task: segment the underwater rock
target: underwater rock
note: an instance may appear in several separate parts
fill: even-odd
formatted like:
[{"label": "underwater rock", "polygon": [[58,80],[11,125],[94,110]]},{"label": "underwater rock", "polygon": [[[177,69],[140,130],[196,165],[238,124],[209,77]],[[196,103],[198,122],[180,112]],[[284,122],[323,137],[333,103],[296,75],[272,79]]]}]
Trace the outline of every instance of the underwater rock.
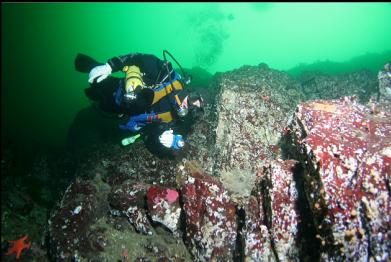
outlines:
[{"label": "underwater rock", "polygon": [[[103,181],[99,172],[94,179],[78,180],[67,190],[61,202],[61,206],[55,208],[54,213],[50,221],[50,230],[49,235],[52,261],[117,261],[121,259],[121,254],[127,249],[129,259],[133,260],[137,257],[143,257],[147,260],[152,261],[165,257],[172,261],[193,261],[181,238],[176,238],[168,231],[155,229],[151,224],[147,209],[147,192],[152,185],[133,178],[111,186]],[[91,154],[82,167],[86,169],[78,173],[86,173],[86,178],[90,176],[98,171],[111,173],[113,166],[120,166],[123,160],[120,147],[108,147],[104,143],[97,154]],[[168,201],[173,201],[174,198],[179,196],[170,191],[168,195]],[[140,176],[141,178],[152,179],[148,176],[144,177]],[[155,252],[159,246],[159,253]],[[107,149],[109,154],[105,154]]]},{"label": "underwater rock", "polygon": [[148,210],[152,220],[160,223],[167,227],[171,232],[175,233],[178,229],[180,213],[181,213],[181,208],[179,204],[179,193],[175,189],[171,189],[162,187],[153,186],[148,189],[147,196],[147,200]]},{"label": "underwater rock", "polygon": [[88,229],[94,218],[94,214],[98,206],[97,189],[92,183],[88,181],[77,180],[71,184],[66,191],[59,208],[51,216],[49,220],[49,236],[50,256],[56,261],[71,261],[79,252],[84,253],[91,250],[91,245],[88,236]]},{"label": "underwater rock", "polygon": [[123,184],[119,186],[113,187],[109,195],[108,194],[108,199],[111,209],[112,207],[111,213],[115,215],[123,215],[128,217],[129,221],[135,228],[139,233],[143,234],[148,235],[152,234],[151,226],[147,217],[145,207],[146,203],[145,198],[150,185],[141,183],[137,183],[127,180]]},{"label": "underwater rock", "polygon": [[[196,129],[189,138],[196,137],[192,156],[187,155],[188,159],[201,163],[203,170],[208,169],[205,173],[216,176],[222,180],[232,203],[236,205],[242,205],[245,215],[243,232],[246,232],[242,238],[243,244],[240,248],[244,251],[234,250],[238,253],[244,253],[245,257],[254,261],[277,260],[276,253],[283,259],[298,260],[298,252],[296,243],[297,211],[295,205],[294,195],[285,195],[293,192],[285,192],[291,187],[285,188],[287,184],[293,187],[292,172],[287,168],[282,168],[285,164],[276,162],[274,170],[270,166],[271,161],[281,155],[281,149],[279,143],[289,116],[303,96],[287,74],[268,68],[265,64],[254,67],[247,66],[220,75],[215,79],[216,87],[219,91],[214,103],[208,110],[209,114],[203,129]],[[265,199],[271,208],[277,208],[264,215],[270,220],[268,227],[263,220],[255,219],[258,213],[263,211],[263,200],[256,209],[248,208],[254,201],[253,197],[249,195],[255,184],[252,177],[261,172],[265,167],[269,168],[268,174],[275,176],[275,191],[266,191],[276,199],[283,198],[291,201],[284,204]],[[196,241],[194,240],[190,247],[194,256],[202,261],[205,257],[206,251],[199,251],[194,248]],[[190,220],[186,218],[186,228],[197,232],[193,225],[197,219]],[[215,208],[210,201],[206,203],[206,208]],[[276,245],[274,250],[270,247],[274,237]],[[206,139],[199,139],[203,136],[210,137],[208,143],[204,143]],[[284,189],[280,188],[278,183],[284,184]],[[182,192],[182,198],[186,200],[186,194]],[[200,213],[200,207],[196,206],[195,210]],[[257,197],[263,199],[263,192]],[[270,231],[272,226],[273,220],[274,230]],[[252,181],[251,187],[246,184]],[[205,179],[201,177],[195,181]],[[185,201],[184,208],[186,213]]]},{"label": "underwater rock", "polygon": [[265,214],[263,208],[263,199],[262,194],[258,193],[258,197],[252,196],[250,197],[248,202],[241,208],[245,211],[244,225],[242,231],[241,230],[242,243],[244,251],[243,254],[245,261],[277,261],[275,254],[272,248],[270,235],[268,227],[264,224],[265,218]]},{"label": "underwater rock", "polygon": [[346,97],[336,100],[316,100],[300,104],[291,121],[292,139],[298,150],[298,156],[305,167],[304,177],[306,194],[312,211],[314,215],[314,220],[322,246],[321,254],[322,260],[332,261],[337,260],[362,261],[386,261],[390,259],[391,241],[390,175],[391,167],[391,114],[384,112],[373,114],[370,108],[360,104],[352,97]]},{"label": "underwater rock", "polygon": [[270,69],[265,65],[261,65],[257,67],[246,66],[241,68],[224,74],[220,76],[221,80],[218,83],[219,92],[216,98],[216,111],[217,117],[215,125],[216,127],[215,163],[214,167],[216,171],[221,170],[229,171],[235,168],[242,170],[249,170],[254,173],[261,169],[263,165],[280,155],[279,141],[287,120],[289,113],[293,113],[294,108],[300,100],[300,95],[296,96],[294,92],[289,92],[290,88],[293,84],[288,75],[285,73]]},{"label": "underwater rock", "polygon": [[380,101],[385,101],[383,102],[389,101],[387,102],[391,101],[391,62],[390,62],[385,65],[384,66],[384,70],[380,70],[378,74],[379,88],[379,96]]},{"label": "underwater rock", "polygon": [[199,173],[193,173],[189,175],[181,190],[183,205],[183,209],[185,214],[186,232],[185,238],[188,243],[189,249],[197,261],[233,261],[233,256],[237,234],[237,228],[235,210],[235,206],[230,200],[226,190],[222,186],[220,182],[213,178]]},{"label": "underwater rock", "polygon": [[215,122],[216,115],[215,108],[214,104],[207,104],[204,108],[204,113],[193,127],[193,128],[188,137],[185,146],[185,154],[184,159],[191,161],[196,161],[200,166],[205,173],[205,174],[212,175],[213,173],[215,141]]},{"label": "underwater rock", "polygon": [[298,234],[299,211],[297,207],[298,195],[296,184],[294,180],[294,168],[297,162],[293,160],[283,161],[279,159],[272,162],[270,166],[270,173],[268,176],[270,180],[270,188],[268,188],[268,192],[271,201],[270,206],[270,214],[267,214],[270,220],[271,236],[277,256],[279,261],[300,261],[297,242]]},{"label": "underwater rock", "polygon": [[[327,101],[318,100],[301,104],[294,115],[295,107],[308,95],[302,92],[300,82],[293,80],[285,73],[271,69],[265,63],[255,67],[245,66],[239,69],[216,75],[213,79],[216,96],[205,108],[205,112],[187,138],[183,154],[176,160],[159,159],[147,150],[141,139],[127,147],[120,147],[118,143],[97,143],[93,152],[85,153],[76,172],[77,176],[91,179],[99,173],[109,189],[98,201],[89,194],[66,193],[63,200],[64,205],[53,214],[50,234],[57,237],[52,241],[54,257],[104,259],[115,261],[127,249],[129,259],[143,261],[172,261],[173,257],[178,261],[236,261],[241,258],[247,261],[316,261],[320,254],[308,255],[312,240],[323,244],[316,252],[321,253],[323,260],[389,259],[390,241],[390,130],[390,115],[380,109],[374,110],[359,104],[350,98]],[[307,92],[316,85],[316,96],[338,96],[342,90],[367,98],[372,94],[372,76],[361,73],[333,78],[320,76],[304,84]],[[281,161],[287,145],[291,145],[289,157],[299,160],[304,167],[304,187],[298,191],[295,169],[297,162],[292,160]],[[318,238],[301,239],[300,234],[307,229],[301,221],[310,222]],[[74,214],[82,214],[86,217],[79,226],[73,225],[69,230],[75,229],[78,233],[66,231]],[[89,226],[97,215],[95,210],[106,204],[108,209],[93,229]],[[308,214],[298,210],[302,200],[311,207]],[[89,213],[77,206],[91,201]],[[356,94],[354,85],[367,91]],[[287,137],[294,139],[286,145],[282,144]],[[160,223],[170,230],[165,230],[152,221]],[[64,248],[74,238],[75,244]],[[96,186],[95,193],[99,194],[101,189]],[[134,227],[128,226],[126,217]],[[182,247],[174,251],[173,246]],[[82,247],[75,246],[83,241]],[[64,225],[64,232],[58,232]],[[118,221],[123,222],[117,229]]]},{"label": "underwater rock", "polygon": [[149,185],[156,184],[167,186],[175,187],[175,170],[178,160],[160,159],[147,150],[142,140],[140,139],[130,146],[125,147],[120,145],[121,140],[118,140],[117,143],[104,143],[98,144],[86,151],[80,157],[79,164],[76,171],[76,176],[88,179],[93,179],[96,174],[100,174],[104,182],[111,187],[116,187],[129,182],[149,184]]},{"label": "underwater rock", "polygon": [[248,203],[243,206],[245,214],[245,221],[242,234],[244,245],[244,252],[246,260],[253,261],[300,261],[299,252],[299,246],[297,242],[298,236],[299,211],[297,207],[298,195],[294,178],[294,168],[298,161],[290,160],[284,161],[279,159],[271,162],[269,166],[264,168],[262,172],[258,173],[258,179],[257,186],[253,196],[251,196]]},{"label": "underwater rock", "polygon": [[344,96],[357,96],[362,104],[363,103],[368,102],[372,95],[377,94],[377,80],[375,74],[368,70],[362,70],[360,71],[335,75],[329,75],[318,72],[306,72],[301,75],[298,80],[305,95],[307,100],[320,99],[337,99]]}]

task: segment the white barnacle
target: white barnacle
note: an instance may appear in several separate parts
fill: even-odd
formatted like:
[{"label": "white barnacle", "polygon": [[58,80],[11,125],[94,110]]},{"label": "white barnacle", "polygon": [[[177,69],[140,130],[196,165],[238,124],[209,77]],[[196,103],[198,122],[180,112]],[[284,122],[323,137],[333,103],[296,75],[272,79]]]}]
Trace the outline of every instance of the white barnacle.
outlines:
[{"label": "white barnacle", "polygon": [[353,152],[359,155],[362,155],[364,153],[363,149],[360,148],[356,150]]},{"label": "white barnacle", "polygon": [[218,186],[214,184],[215,185],[213,185],[209,187],[209,191],[212,193],[217,193],[219,191],[219,187]]},{"label": "white barnacle", "polygon": [[345,167],[353,171],[355,171],[356,170],[358,165],[357,160],[352,157],[350,157],[346,160],[345,165]]},{"label": "white barnacle", "polygon": [[368,165],[371,165],[376,162],[376,156],[371,156],[366,160],[366,164]]},{"label": "white barnacle", "polygon": [[387,147],[385,148],[381,151],[381,154],[388,157],[391,157],[391,147]]},{"label": "white barnacle", "polygon": [[340,153],[340,152],[337,145],[332,144],[331,146],[331,150],[334,155],[339,155]]},{"label": "white barnacle", "polygon": [[72,212],[73,215],[78,214],[79,214],[82,209],[82,206],[80,205],[76,207]]},{"label": "white barnacle", "polygon": [[341,167],[342,166],[337,166],[336,169],[337,176],[341,178],[342,174],[343,176],[343,171]]}]

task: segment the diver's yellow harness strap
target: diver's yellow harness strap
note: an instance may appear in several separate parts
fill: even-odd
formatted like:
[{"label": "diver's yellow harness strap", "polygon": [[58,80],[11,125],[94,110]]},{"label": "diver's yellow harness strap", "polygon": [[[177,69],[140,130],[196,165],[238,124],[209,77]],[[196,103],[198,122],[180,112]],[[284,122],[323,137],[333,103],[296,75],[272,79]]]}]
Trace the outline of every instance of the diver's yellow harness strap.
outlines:
[{"label": "diver's yellow harness strap", "polygon": [[[125,89],[128,93],[129,90],[134,91],[134,88],[139,85],[143,86],[144,84],[142,76],[144,75],[141,72],[139,67],[134,65],[130,66],[123,66],[122,71],[126,73],[125,83]],[[173,90],[177,91],[178,90],[183,90],[183,84],[178,80],[178,76],[176,75],[173,82],[167,82],[157,87],[153,88],[154,93],[154,97],[151,105],[155,104],[163,98],[163,97],[168,95],[173,92]],[[178,105],[181,106],[181,102],[178,96],[175,93],[175,98]]]},{"label": "diver's yellow harness strap", "polygon": [[161,113],[157,114],[158,118],[158,119],[162,119],[162,122],[168,123],[172,121],[173,119],[171,112],[164,112],[166,113]]},{"label": "diver's yellow harness strap", "polygon": [[[172,83],[168,83],[168,85],[163,85],[159,87],[154,89],[154,98],[152,102],[152,105],[159,101],[161,99],[165,96],[169,94],[175,90],[183,90],[183,87],[180,81],[178,80],[177,80]],[[177,97],[176,95],[176,99],[179,99]],[[178,100],[177,101],[178,103]],[[180,106],[180,103],[179,104]]]}]

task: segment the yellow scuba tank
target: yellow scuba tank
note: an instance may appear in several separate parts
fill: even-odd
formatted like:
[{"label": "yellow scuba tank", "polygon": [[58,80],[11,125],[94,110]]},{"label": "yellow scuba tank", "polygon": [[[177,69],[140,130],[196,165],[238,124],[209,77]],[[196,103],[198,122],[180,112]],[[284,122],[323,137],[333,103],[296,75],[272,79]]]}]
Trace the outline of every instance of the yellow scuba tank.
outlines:
[{"label": "yellow scuba tank", "polygon": [[134,92],[137,87],[140,86],[140,88],[143,88],[145,84],[144,83],[142,77],[143,76],[141,72],[139,67],[132,65],[134,66],[127,66],[123,67],[122,71],[126,73],[126,80],[125,89],[127,93],[130,92]]}]

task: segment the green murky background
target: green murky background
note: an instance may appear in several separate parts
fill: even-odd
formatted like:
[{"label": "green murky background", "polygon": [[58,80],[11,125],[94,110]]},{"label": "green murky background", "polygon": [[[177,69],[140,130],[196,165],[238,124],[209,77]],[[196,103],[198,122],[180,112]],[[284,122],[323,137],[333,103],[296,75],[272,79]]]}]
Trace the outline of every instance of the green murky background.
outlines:
[{"label": "green murky background", "polygon": [[79,110],[90,104],[83,91],[87,84],[87,75],[74,71],[73,61],[77,53],[85,53],[103,62],[114,56],[133,52],[152,53],[162,58],[162,50],[169,50],[184,68],[201,67],[212,73],[226,71],[246,65],[257,65],[265,62],[272,68],[297,74],[304,69],[317,68],[330,73],[339,73],[364,68],[377,72],[391,57],[391,3],[386,3],[2,3],[2,143],[11,143],[23,151],[33,151],[36,146],[63,146],[69,126]]}]

